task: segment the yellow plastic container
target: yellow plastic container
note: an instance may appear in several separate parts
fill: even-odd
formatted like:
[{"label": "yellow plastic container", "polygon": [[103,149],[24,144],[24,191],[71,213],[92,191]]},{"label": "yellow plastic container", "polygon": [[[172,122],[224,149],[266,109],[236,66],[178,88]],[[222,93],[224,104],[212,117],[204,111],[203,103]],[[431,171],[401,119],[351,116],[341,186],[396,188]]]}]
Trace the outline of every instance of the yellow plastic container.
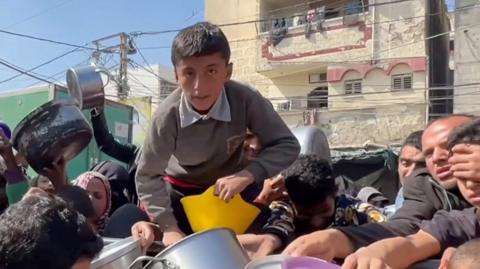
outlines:
[{"label": "yellow plastic container", "polygon": [[194,232],[199,232],[216,228],[230,228],[237,234],[243,234],[253,222],[260,212],[258,208],[253,205],[246,202],[242,199],[240,195],[235,195],[231,201],[227,203],[218,197],[214,195],[214,186],[212,186],[203,193],[199,195],[188,196],[180,199],[191,227]]}]

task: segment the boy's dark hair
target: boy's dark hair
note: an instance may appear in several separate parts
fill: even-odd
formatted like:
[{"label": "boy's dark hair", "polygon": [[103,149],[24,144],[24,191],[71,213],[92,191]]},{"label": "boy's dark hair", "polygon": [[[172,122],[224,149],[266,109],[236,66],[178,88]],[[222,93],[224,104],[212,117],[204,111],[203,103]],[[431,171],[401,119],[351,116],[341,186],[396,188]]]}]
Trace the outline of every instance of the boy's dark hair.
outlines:
[{"label": "boy's dark hair", "polygon": [[89,195],[86,190],[82,189],[81,187],[68,185],[57,195],[68,203],[72,208],[76,210],[80,213],[87,218],[91,218],[95,217],[95,211],[91,201]]},{"label": "boy's dark hair", "polygon": [[464,143],[467,144],[480,144],[480,119],[477,118],[471,122],[465,124],[457,127],[453,129],[448,138],[447,147],[450,151],[455,145]]},{"label": "boy's dark hair", "polygon": [[209,22],[200,22],[183,29],[178,33],[174,39],[172,47],[171,58],[174,67],[182,58],[196,56],[194,57],[210,55],[217,53],[221,53],[227,64],[229,62],[231,53],[229,44],[227,38],[219,27]]},{"label": "boy's dark hair", "polygon": [[480,239],[474,239],[457,248],[456,252],[450,260],[448,265],[448,269],[472,269],[477,268],[480,263],[480,256],[478,255],[478,251],[480,248]]},{"label": "boy's dark hair", "polygon": [[334,179],[332,175],[332,169],[329,162],[313,154],[305,155],[301,154],[297,159],[284,173],[285,179],[285,186],[292,202],[296,205],[306,208],[311,208],[321,203],[330,195],[334,195],[337,191],[337,187]]},{"label": "boy's dark hair", "polygon": [[91,259],[100,252],[103,246],[102,239],[96,235],[86,221],[84,217],[68,206],[62,199],[52,196],[41,196],[31,195],[7,209],[0,217],[0,269],[39,269],[43,268],[56,269],[69,269],[81,258]]},{"label": "boy's dark hair", "polygon": [[402,148],[406,146],[412,146],[421,151],[422,149],[422,140],[423,130],[419,130],[421,131],[416,131],[409,134],[405,140],[402,146]]}]

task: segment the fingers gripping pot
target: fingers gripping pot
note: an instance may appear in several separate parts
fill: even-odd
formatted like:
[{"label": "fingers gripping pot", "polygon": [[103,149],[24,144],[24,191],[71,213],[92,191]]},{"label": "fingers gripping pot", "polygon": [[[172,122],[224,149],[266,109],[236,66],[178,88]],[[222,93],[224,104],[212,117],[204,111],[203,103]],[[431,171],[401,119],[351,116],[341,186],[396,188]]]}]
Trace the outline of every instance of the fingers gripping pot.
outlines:
[{"label": "fingers gripping pot", "polygon": [[93,131],[88,122],[73,100],[53,100],[42,105],[26,116],[16,127],[13,133],[13,146],[24,156],[31,167],[38,173],[42,172],[43,168],[47,167],[58,160],[62,157],[67,161],[71,160],[87,146],[91,140]]}]

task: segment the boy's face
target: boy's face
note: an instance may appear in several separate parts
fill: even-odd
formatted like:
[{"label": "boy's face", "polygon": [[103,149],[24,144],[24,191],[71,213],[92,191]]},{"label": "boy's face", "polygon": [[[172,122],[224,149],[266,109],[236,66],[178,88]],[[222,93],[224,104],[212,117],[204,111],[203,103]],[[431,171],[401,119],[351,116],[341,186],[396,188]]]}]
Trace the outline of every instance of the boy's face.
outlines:
[{"label": "boy's face", "polygon": [[420,167],[425,167],[425,159],[421,151],[415,147],[411,145],[405,145],[402,149],[400,153],[398,171],[400,181],[403,186],[405,178],[412,174],[414,170]]},{"label": "boy's face", "polygon": [[317,205],[310,208],[305,208],[294,205],[297,212],[297,219],[303,222],[307,222],[312,228],[319,229],[323,229],[327,227],[332,223],[333,219],[332,219],[335,213],[335,199],[334,195],[329,195],[323,202]]},{"label": "boy's face", "polygon": [[185,96],[194,109],[201,114],[206,114],[214,104],[221,93],[225,83],[230,79],[232,72],[232,64],[227,64],[221,53],[215,53],[215,54],[197,57],[193,56],[180,59],[176,64],[175,69],[175,74],[177,82],[182,89]]},{"label": "boy's face", "polygon": [[457,182],[457,185],[462,195],[469,203],[478,208],[480,208],[480,178],[478,181],[472,180],[468,180],[460,178],[456,178]]}]

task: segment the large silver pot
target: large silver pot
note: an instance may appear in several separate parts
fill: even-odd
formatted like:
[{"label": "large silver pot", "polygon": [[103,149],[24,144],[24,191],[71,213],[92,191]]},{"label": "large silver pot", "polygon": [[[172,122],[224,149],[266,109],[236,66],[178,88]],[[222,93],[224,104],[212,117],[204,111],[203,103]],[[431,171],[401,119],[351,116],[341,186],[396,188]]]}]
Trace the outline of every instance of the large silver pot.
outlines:
[{"label": "large silver pot", "polygon": [[80,109],[103,108],[105,100],[105,95],[103,86],[103,82],[100,73],[103,71],[93,66],[81,66],[83,67],[71,68],[67,71],[66,78],[67,85],[69,93],[77,102]]},{"label": "large silver pot", "polygon": [[87,146],[92,137],[93,130],[82,113],[73,100],[55,100],[46,103],[36,109],[25,117],[16,127],[13,133],[13,146],[17,150],[24,156],[29,164],[37,173],[41,173],[44,168],[59,160],[62,156],[67,161],[71,160]]},{"label": "large silver pot", "polygon": [[249,260],[248,256],[243,249],[237,239],[233,231],[229,229],[221,228],[198,233],[188,236],[181,241],[169,247],[160,253],[155,257],[140,257],[137,262],[149,260],[153,261],[144,268],[146,269],[211,269],[215,268],[224,269],[242,269],[248,264]]},{"label": "large silver pot", "polygon": [[[99,255],[92,261],[91,265],[91,269],[108,269],[127,268],[138,257],[142,255],[139,241],[130,237],[123,239],[114,239],[104,238],[104,247]],[[136,267],[131,268],[137,269],[141,269],[141,265],[137,263]]]}]

